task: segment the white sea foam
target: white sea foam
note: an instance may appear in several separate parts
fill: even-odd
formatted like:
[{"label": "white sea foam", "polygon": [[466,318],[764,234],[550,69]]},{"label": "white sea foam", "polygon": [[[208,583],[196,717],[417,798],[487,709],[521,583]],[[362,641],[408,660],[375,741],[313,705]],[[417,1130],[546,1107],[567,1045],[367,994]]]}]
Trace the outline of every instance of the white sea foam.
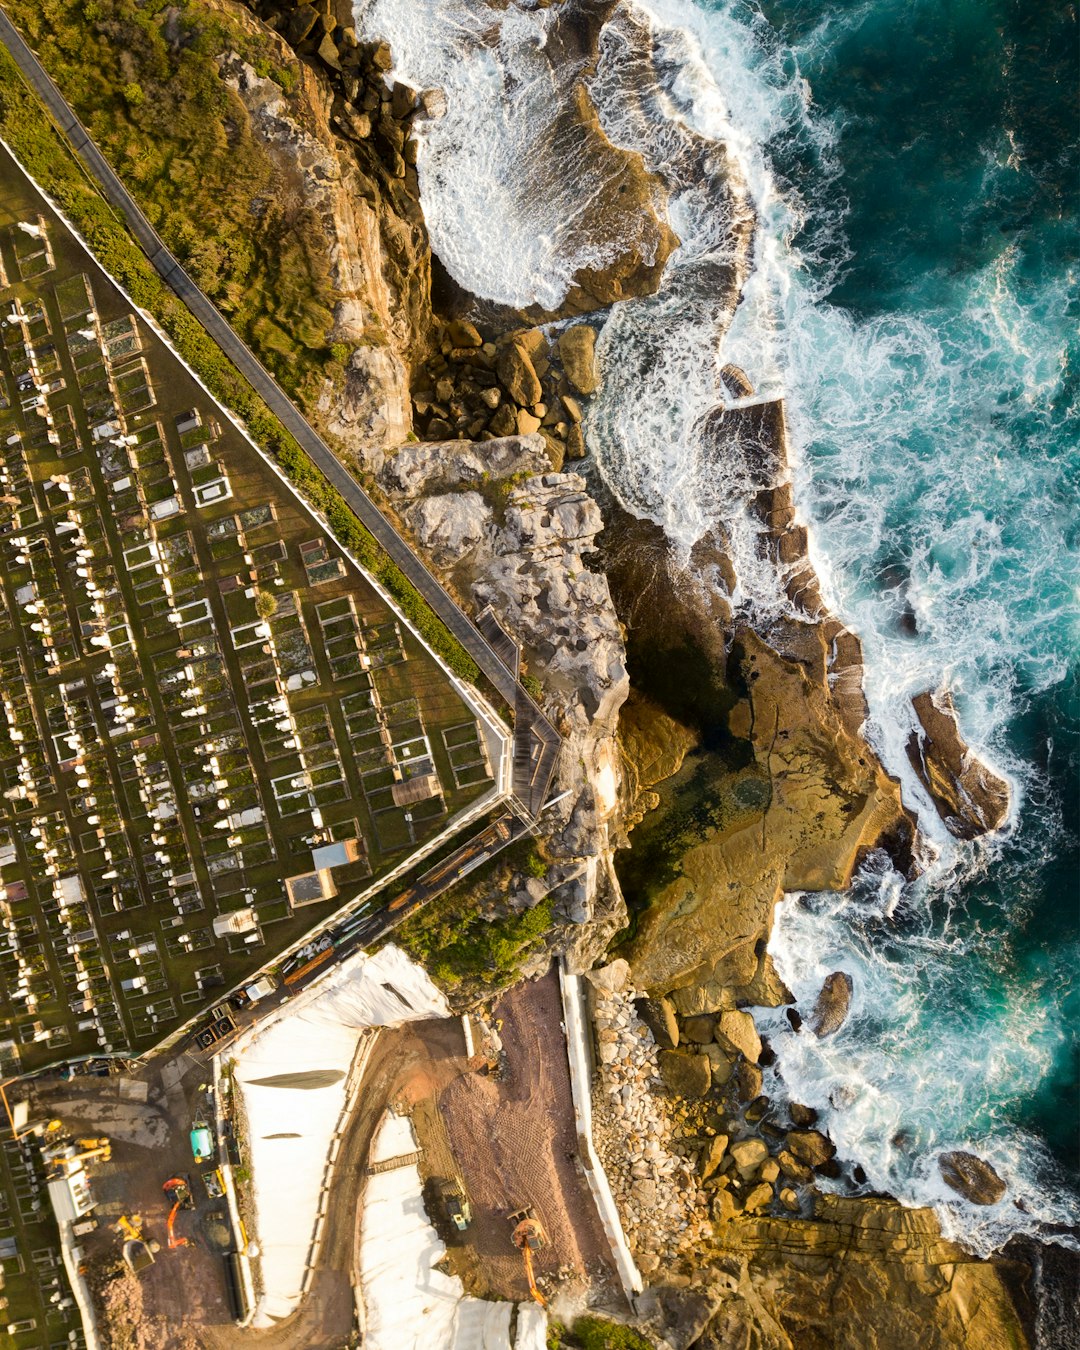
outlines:
[{"label": "white sea foam", "polygon": [[[1052,985],[1061,972],[1003,982],[1001,954],[987,936],[962,924],[932,925],[914,911],[908,894],[903,912],[896,916],[896,878],[886,862],[848,895],[789,896],[778,909],[770,950],[780,974],[805,1012],[812,1008],[825,976],[838,969],[852,976],[852,1004],[847,1022],[837,1034],[820,1041],[806,1026],[794,1033],[781,1009],[759,1010],[757,1020],[779,1058],[768,1088],[818,1109],[841,1158],[864,1167],[867,1189],[887,1192],[911,1205],[934,1205],[946,1234],[987,1255],[1018,1231],[1037,1236],[1080,1222],[1080,1206],[1041,1141],[1012,1123],[1067,1047],[1066,1031],[1056,1014]],[[988,1160],[1009,1185],[1004,1199],[989,1208],[970,1204],[946,1186],[937,1165],[940,1152],[963,1148]]]},{"label": "white sea foam", "polygon": [[[1035,770],[1010,755],[1004,733],[1022,700],[1060,680],[1080,630],[1061,534],[1074,507],[1054,466],[1026,454],[1019,419],[1037,423],[1061,396],[1064,295],[1047,292],[1041,310],[1019,304],[1014,257],[1006,251],[943,310],[859,321],[826,299],[847,259],[835,148],[839,129],[815,109],[795,52],[782,49],[761,16],[729,1],[709,12],[686,0],[622,0],[605,29],[590,90],[609,138],[641,155],[669,186],[669,220],[681,240],[656,294],[609,310],[598,342],[605,383],[587,413],[587,438],[602,473],[628,509],[658,521],[685,552],[716,521],[724,524],[739,582],[735,602],[762,623],[787,606],[745,503],[755,483],[739,453],[719,454],[702,431],[713,408],[732,402],[719,373],[728,362],[744,369],[762,394],[785,394],[797,501],[811,528],[811,553],[829,603],[864,638],[870,737],[916,808],[940,855],[922,882],[904,889],[895,874],[871,873],[853,897],[794,898],[779,908],[772,950],[785,981],[805,1001],[831,969],[849,969],[856,986],[851,1018],[834,1040],[793,1034],[778,1014],[767,1014],[787,1089],[823,1110],[843,1156],[862,1163],[873,1185],[937,1208],[947,1231],[986,1251],[1012,1233],[1077,1218],[1040,1144],[1010,1125],[1010,1112],[1042,1083],[1063,1040],[1056,1002],[1043,984],[1009,987],[1008,952],[992,952],[970,916],[950,917],[955,896],[1003,857],[1003,839],[960,846],[944,831],[905,757],[912,693],[945,682],[956,694],[965,737],[1014,784],[1013,828],[1053,841],[1057,827]],[[545,54],[557,11],[440,0],[360,0],[359,27],[392,42],[398,79],[447,91],[447,116],[421,126],[420,187],[434,248],[453,276],[476,295],[511,305],[558,305],[577,268],[606,261],[618,239],[589,239],[590,213],[605,189],[570,154],[553,155],[555,112],[578,72],[552,70]],[[1007,1200],[985,1212],[959,1201],[939,1180],[936,1153],[965,1146],[991,1159],[1011,1186]],[[741,303],[731,310],[732,226],[751,209],[759,223]],[[811,203],[773,173],[779,150],[796,144],[817,167]],[[803,44],[831,43],[868,10],[867,4],[834,12]],[[903,617],[913,615],[917,637],[901,632]],[[964,453],[949,453],[962,428]]]},{"label": "white sea foam", "polygon": [[395,77],[419,91],[438,87],[446,96],[446,115],[417,123],[419,182],[433,249],[454,279],[472,294],[507,305],[557,308],[579,270],[604,267],[614,260],[633,228],[638,249],[645,262],[653,261],[659,236],[654,222],[640,217],[629,223],[612,210],[618,165],[597,159],[579,120],[572,114],[572,91],[579,73],[572,63],[550,60],[546,49],[559,19],[559,8],[494,7],[474,0],[356,0],[357,29],[391,43]]}]

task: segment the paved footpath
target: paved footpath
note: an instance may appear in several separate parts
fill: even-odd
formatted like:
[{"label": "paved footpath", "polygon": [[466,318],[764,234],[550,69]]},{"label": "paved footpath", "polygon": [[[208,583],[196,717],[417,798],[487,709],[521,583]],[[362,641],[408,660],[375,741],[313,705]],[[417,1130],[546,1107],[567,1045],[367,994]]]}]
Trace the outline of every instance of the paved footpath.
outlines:
[{"label": "paved footpath", "polygon": [[127,225],[159,274],[181,299],[405,575],[515,713],[514,799],[529,815],[536,816],[544,803],[557,760],[562,738],[473,623],[347,470],[270,374],[171,254],[108,162],[94,144],[68,104],[6,13],[0,8],[0,38],[27,81],[46,106],[52,118],[110,202],[124,215]]}]

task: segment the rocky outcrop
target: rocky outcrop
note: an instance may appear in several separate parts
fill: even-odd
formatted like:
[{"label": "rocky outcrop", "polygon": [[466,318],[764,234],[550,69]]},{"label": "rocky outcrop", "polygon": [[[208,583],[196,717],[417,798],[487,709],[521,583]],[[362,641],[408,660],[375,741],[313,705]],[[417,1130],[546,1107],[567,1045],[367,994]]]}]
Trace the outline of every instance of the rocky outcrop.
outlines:
[{"label": "rocky outcrop", "polygon": [[671,864],[676,876],[653,889],[630,953],[637,983],[662,992],[689,985],[708,985],[718,964],[739,951],[747,953],[768,936],[774,904],[785,891],[846,888],[857,865],[870,850],[909,840],[913,831],[896,783],[887,777],[862,739],[848,729],[828,681],[828,645],[821,628],[806,625],[791,633],[787,657],[747,629],[737,631],[730,662],[734,679],[746,692],[727,715],[732,738],[744,744],[744,768],[720,769],[714,789],[722,807]]},{"label": "rocky outcrop", "polygon": [[[574,385],[559,355],[562,340],[553,351],[546,335],[539,329],[519,330],[486,338],[479,328],[463,320],[449,320],[438,334],[438,348],[414,377],[412,395],[415,426],[425,439],[440,441],[455,435],[475,440],[492,440],[515,434],[541,434],[553,469],[562,470],[565,461],[585,457],[585,446],[581,425],[583,410]],[[584,380],[589,360],[582,355],[577,372]],[[573,358],[582,351],[581,340],[568,346]],[[587,332],[594,341],[593,329],[581,327],[570,331]]]},{"label": "rocky outcrop", "polygon": [[812,1029],[819,1038],[834,1034],[843,1024],[847,1017],[850,1006],[853,987],[851,976],[844,972],[835,972],[826,977],[815,1005],[810,1021]]},{"label": "rocky outcrop", "polygon": [[596,337],[595,330],[587,324],[578,324],[567,329],[561,334],[557,345],[558,355],[567,378],[574,391],[583,395],[591,395],[599,388],[599,374],[597,369],[595,353]]},{"label": "rocky outcrop", "polygon": [[[931,1210],[907,1210],[890,1200],[819,1196],[810,1215],[802,1217],[747,1216],[725,1226],[719,1236],[719,1252],[691,1281],[691,1289],[712,1295],[714,1309],[692,1350],[800,1350],[815,1346],[830,1350],[907,1350],[915,1345],[933,1350],[1024,1350],[1028,1343],[1001,1274],[1009,1267],[971,1260],[958,1245],[944,1240]],[[675,1320],[661,1292],[645,1329],[661,1340]]]},{"label": "rocky outcrop", "polygon": [[951,1151],[940,1155],[938,1161],[939,1169],[945,1183],[973,1204],[984,1205],[996,1204],[1006,1193],[1007,1185],[990,1164],[976,1155],[963,1151]]},{"label": "rocky outcrop", "polygon": [[556,787],[570,793],[547,817],[551,833],[545,849],[552,865],[575,867],[560,890],[560,916],[574,926],[559,941],[577,968],[588,968],[626,915],[612,867],[620,772],[614,725],[629,687],[622,637],[605,578],[585,561],[604,522],[579,475],[552,472],[543,437],[535,434],[476,442],[416,443],[404,445],[386,458],[378,482],[425,553],[430,553],[476,613],[490,605],[504,628],[521,644],[525,668],[542,672],[544,708],[565,738]]},{"label": "rocky outcrop", "polygon": [[944,689],[935,693],[923,692],[911,701],[920,729],[913,730],[907,744],[907,756],[950,832],[961,839],[970,839],[1000,827],[1008,814],[1010,799],[1008,784],[993,773],[972,754],[962,739],[951,695]]},{"label": "rocky outcrop", "polygon": [[[410,184],[389,169],[390,143],[377,129],[395,128],[389,140],[403,139],[402,119],[413,111],[400,109],[395,121],[393,100],[383,84],[378,51],[338,34],[344,54],[335,64],[326,59],[337,31],[327,12],[306,6],[284,12],[271,5],[251,6],[281,29],[280,37],[229,0],[216,0],[235,22],[248,24],[270,59],[291,65],[298,78],[289,93],[232,52],[220,59],[221,75],[243,102],[254,138],[267,148],[278,169],[283,191],[296,193],[321,224],[334,296],[334,325],[326,340],[348,349],[338,369],[329,370],[312,413],[347,461],[364,464],[368,455],[403,439],[411,428],[408,388],[410,367],[427,346],[430,321],[430,252],[416,193],[415,170]],[[361,110],[345,118],[345,93],[351,89]],[[290,61],[290,47],[303,58],[299,64]]]}]

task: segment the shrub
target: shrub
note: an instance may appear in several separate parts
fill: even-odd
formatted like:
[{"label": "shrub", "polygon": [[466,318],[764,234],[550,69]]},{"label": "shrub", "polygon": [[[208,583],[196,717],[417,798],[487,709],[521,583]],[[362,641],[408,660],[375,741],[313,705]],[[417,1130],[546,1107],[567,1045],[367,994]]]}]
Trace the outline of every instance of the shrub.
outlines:
[{"label": "shrub", "polygon": [[136,305],[154,315],[179,352],[215,396],[244,423],[250,436],[281,468],[297,490],[324,515],[336,537],[387,590],[424,639],[460,678],[475,684],[481,676],[477,666],[334,489],[173,292],[164,284],[106,201],[89,185],[65,144],[60,141],[6,50],[0,47],[0,132],[27,170],[66,215],[103,268],[125,289]]},{"label": "shrub", "polygon": [[581,1350],[656,1350],[652,1343],[631,1327],[592,1315],[577,1318],[573,1327],[574,1340]]}]

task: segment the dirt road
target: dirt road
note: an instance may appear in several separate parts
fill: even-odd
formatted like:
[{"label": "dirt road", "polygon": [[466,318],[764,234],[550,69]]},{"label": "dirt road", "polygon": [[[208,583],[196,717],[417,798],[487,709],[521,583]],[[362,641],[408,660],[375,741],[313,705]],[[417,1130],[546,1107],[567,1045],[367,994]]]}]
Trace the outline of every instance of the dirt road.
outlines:
[{"label": "dirt road", "polygon": [[[424,1179],[459,1177],[471,1202],[473,1222],[464,1235],[439,1222],[453,1264],[470,1293],[516,1299],[528,1298],[520,1256],[510,1242],[509,1212],[530,1205],[547,1230],[548,1244],[536,1257],[541,1285],[579,1291],[586,1283],[615,1286],[610,1255],[592,1199],[576,1159],[576,1138],[557,978],[553,972],[538,982],[518,985],[494,1009],[501,1021],[506,1070],[499,1078],[480,1075],[467,1064],[462,1027],[457,1019],[435,1020],[379,1032],[370,1051],[356,1109],[346,1125],[334,1174],[324,1239],[310,1292],[294,1315],[268,1330],[238,1330],[231,1321],[225,1298],[217,1207],[207,1196],[192,1161],[188,1135],[194,1113],[204,1110],[198,1088],[203,1067],[184,1061],[148,1069],[149,1101],[131,1101],[114,1079],[45,1084],[40,1103],[77,1133],[110,1135],[114,1159],[96,1175],[95,1188],[106,1223],[125,1213],[142,1212],[147,1235],[162,1243],[157,1261],[141,1278],[147,1344],[161,1350],[190,1350],[193,1343],[208,1350],[342,1350],[354,1328],[358,1230],[371,1141],[388,1105],[411,1113],[424,1154],[419,1167]],[[179,1214],[177,1229],[191,1245],[167,1251],[163,1181],[175,1172],[190,1176],[199,1208]],[[90,1251],[116,1252],[120,1241],[108,1226],[90,1239]]]}]

